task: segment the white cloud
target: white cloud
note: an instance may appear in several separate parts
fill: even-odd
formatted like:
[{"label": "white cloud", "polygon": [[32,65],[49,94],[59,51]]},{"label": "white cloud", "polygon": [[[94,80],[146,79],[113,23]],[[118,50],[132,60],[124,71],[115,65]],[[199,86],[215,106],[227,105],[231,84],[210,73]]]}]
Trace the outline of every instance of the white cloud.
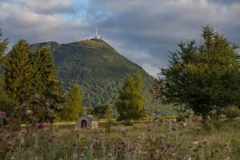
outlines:
[{"label": "white cloud", "polygon": [[[144,67],[150,74],[154,74],[158,73],[158,67],[164,67],[168,62],[169,51],[175,51],[178,42],[193,39],[200,39],[201,27],[208,24],[227,37],[234,43],[240,44],[240,38],[238,33],[240,32],[240,23],[239,19],[240,11],[240,4],[239,0],[182,0],[130,0],[121,0],[117,1],[113,0],[90,0],[84,7],[78,4],[76,0],[0,0],[0,26],[3,30],[5,36],[9,37],[12,44],[21,38],[26,40],[31,43],[46,41],[56,41],[61,43],[65,43],[90,38],[94,36],[94,27],[98,25],[100,35],[118,51],[123,55],[132,61]],[[84,10],[84,15],[81,11]]]},{"label": "white cloud", "polygon": [[160,71],[159,67],[155,66],[153,66],[147,63],[143,63],[142,66],[143,69],[151,75],[156,78],[158,78],[158,73],[159,75]]},{"label": "white cloud", "polygon": [[43,13],[48,12],[46,13],[59,12],[64,12],[71,11],[72,9],[72,2],[73,4],[74,0],[9,0],[10,4],[17,5],[27,8],[35,12],[39,12]]}]

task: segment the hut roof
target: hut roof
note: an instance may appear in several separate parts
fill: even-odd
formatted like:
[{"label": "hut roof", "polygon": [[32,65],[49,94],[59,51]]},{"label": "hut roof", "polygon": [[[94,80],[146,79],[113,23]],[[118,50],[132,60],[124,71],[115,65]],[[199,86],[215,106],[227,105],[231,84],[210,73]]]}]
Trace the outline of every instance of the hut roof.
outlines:
[{"label": "hut roof", "polygon": [[86,117],[90,118],[91,120],[98,121],[98,118],[92,115],[83,115]]}]

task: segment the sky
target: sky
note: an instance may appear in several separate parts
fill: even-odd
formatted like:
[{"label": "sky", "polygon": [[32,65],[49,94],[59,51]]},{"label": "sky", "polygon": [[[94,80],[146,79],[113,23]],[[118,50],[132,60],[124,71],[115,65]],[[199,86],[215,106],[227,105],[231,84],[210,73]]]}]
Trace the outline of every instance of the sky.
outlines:
[{"label": "sky", "polygon": [[98,27],[98,35],[103,37],[104,40],[116,49],[119,53],[140,66],[152,76],[157,77],[161,67],[167,67],[170,54],[178,49],[177,44],[182,41],[185,42],[194,39],[199,42],[203,26],[209,25],[229,39],[232,42],[240,45],[240,0],[0,0],[0,27],[3,31],[4,37],[8,37],[10,41],[9,48],[13,45],[20,39],[25,39],[30,44],[39,42],[54,41],[61,43],[68,43],[91,38],[95,36],[95,28]]}]

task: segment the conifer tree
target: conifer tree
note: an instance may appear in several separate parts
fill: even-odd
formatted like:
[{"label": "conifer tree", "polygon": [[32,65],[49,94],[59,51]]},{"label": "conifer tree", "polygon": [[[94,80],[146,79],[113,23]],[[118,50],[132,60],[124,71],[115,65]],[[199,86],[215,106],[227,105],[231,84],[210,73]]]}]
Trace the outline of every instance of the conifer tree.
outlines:
[{"label": "conifer tree", "polygon": [[20,104],[27,100],[31,95],[32,93],[31,88],[32,82],[31,84],[32,77],[32,73],[29,56],[29,47],[28,43],[24,40],[19,40],[17,44],[13,47],[9,54],[9,56],[6,63],[4,67],[5,73],[5,89],[7,94],[15,101]]},{"label": "conifer tree", "polygon": [[54,91],[56,87],[54,79],[56,78],[57,74],[54,64],[54,62],[52,54],[50,52],[49,48],[45,47],[38,49],[31,55],[32,66],[34,70],[33,77],[32,86],[33,84],[33,92],[41,95],[45,95],[46,97],[46,94],[54,92]]},{"label": "conifer tree", "polygon": [[[5,57],[5,53],[7,49],[8,43],[9,42],[8,39],[3,39],[3,35],[1,29],[0,30],[0,66],[1,68],[4,64],[6,59]],[[3,91],[2,89],[4,85],[4,77],[2,73],[0,75],[0,85],[1,91]]]},{"label": "conifer tree", "polygon": [[82,96],[81,89],[79,84],[74,84],[68,96],[67,97],[65,104],[64,102],[64,107],[60,114],[60,118],[63,120],[67,120],[69,121],[76,120],[77,117],[84,114],[83,106],[82,101]]},{"label": "conifer tree", "polygon": [[126,124],[130,124],[130,121],[133,119],[138,119],[144,116],[144,98],[141,92],[141,90],[143,86],[143,81],[140,72],[136,72],[133,76],[129,75],[127,75],[123,85],[122,90],[119,91],[119,96],[115,104],[117,109],[120,116],[119,119],[121,120],[125,120]]},{"label": "conifer tree", "polygon": [[[4,111],[7,115],[8,117],[12,111],[13,107],[12,109],[11,107],[12,102],[6,93],[4,89],[4,74],[2,73],[0,73],[0,111]],[[3,39],[3,35],[1,29],[0,30],[0,66],[1,68],[4,64],[6,60],[6,56],[5,55],[7,50],[8,42],[9,42],[7,38],[5,39]]]}]

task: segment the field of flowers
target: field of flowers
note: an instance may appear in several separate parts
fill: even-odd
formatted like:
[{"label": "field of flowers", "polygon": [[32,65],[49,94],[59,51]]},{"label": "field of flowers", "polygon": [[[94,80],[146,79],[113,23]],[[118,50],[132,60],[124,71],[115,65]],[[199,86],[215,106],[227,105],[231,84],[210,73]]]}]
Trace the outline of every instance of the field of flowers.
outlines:
[{"label": "field of flowers", "polygon": [[[124,126],[117,122],[101,122],[99,129],[74,129],[74,124],[62,124],[58,125],[44,124],[39,124],[35,131],[25,135],[26,129],[23,127],[21,131],[15,133],[14,139],[10,140],[5,144],[4,148],[9,148],[11,151],[7,153],[6,159],[17,160],[151,160],[221,160],[240,159],[240,130],[239,119],[229,120],[223,120],[213,121],[208,125],[202,125],[197,117],[191,117],[185,121],[177,122],[176,119],[170,119],[156,118],[150,122],[136,122],[131,126]],[[11,139],[11,134],[5,137]]]}]

